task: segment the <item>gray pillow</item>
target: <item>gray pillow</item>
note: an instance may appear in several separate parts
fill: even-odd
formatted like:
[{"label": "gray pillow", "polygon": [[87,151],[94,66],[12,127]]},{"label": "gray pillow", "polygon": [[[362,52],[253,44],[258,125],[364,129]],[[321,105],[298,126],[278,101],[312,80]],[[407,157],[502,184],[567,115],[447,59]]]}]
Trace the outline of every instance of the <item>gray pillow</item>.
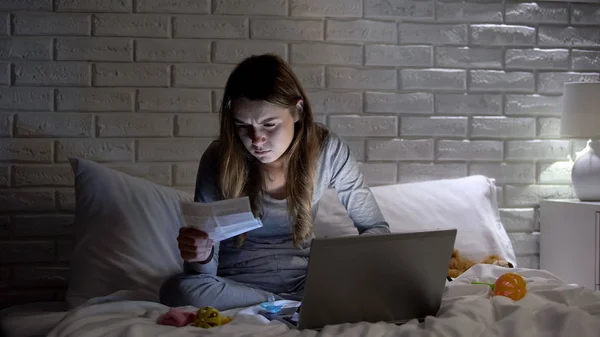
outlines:
[{"label": "gray pillow", "polygon": [[193,201],[192,195],[117,171],[85,159],[70,159],[75,178],[76,205],[75,226],[76,231],[74,249],[72,254],[70,276],[66,297],[69,308],[73,308],[94,297],[109,295],[120,290],[128,290],[136,293],[139,300],[158,301],[158,292],[163,281],[172,275],[182,272],[183,262],[179,254],[176,238],[179,230],[184,225],[180,210],[180,201]]}]

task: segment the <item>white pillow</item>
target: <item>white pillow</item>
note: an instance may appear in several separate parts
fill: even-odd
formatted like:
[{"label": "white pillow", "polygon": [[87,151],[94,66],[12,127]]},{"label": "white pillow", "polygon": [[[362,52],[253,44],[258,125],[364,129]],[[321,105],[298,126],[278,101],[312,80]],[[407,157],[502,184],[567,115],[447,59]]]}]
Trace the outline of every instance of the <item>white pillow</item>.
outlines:
[{"label": "white pillow", "polygon": [[184,224],[179,209],[179,202],[194,200],[191,195],[113,170],[91,161],[82,159],[72,159],[71,163],[75,176],[76,206],[75,226],[76,232],[74,249],[72,254],[69,283],[65,298],[71,309],[91,298],[108,295],[120,290],[132,290],[147,294],[145,300],[152,301],[159,301],[158,292],[163,281],[172,275],[183,272],[183,261],[179,254],[176,240],[179,229]]},{"label": "white pillow", "polygon": [[[496,254],[516,266],[514,249],[506,231],[501,223],[496,196],[496,188],[492,179],[482,176],[469,176],[469,177],[372,187],[371,190],[392,232],[400,232],[457,228],[457,236],[455,246],[463,256],[478,261],[490,254]],[[334,191],[330,189],[323,194],[315,222],[315,235],[322,236],[355,235],[357,232]]]}]

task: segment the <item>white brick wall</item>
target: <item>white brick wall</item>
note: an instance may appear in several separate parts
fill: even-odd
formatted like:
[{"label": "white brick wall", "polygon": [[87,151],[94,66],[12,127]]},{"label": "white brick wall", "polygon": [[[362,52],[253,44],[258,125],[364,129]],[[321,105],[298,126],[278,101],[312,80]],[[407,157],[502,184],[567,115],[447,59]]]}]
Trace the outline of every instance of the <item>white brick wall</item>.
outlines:
[{"label": "white brick wall", "polygon": [[207,145],[216,136],[219,105],[226,79],[237,62],[254,53],[274,52],[289,61],[308,92],[318,118],[346,139],[371,185],[409,182],[483,174],[496,179],[502,219],[514,243],[521,265],[538,267],[538,206],[540,199],[572,197],[568,157],[585,146],[581,140],[572,141],[559,139],[561,90],[564,81],[600,81],[600,5],[554,2],[466,0],[3,0],[0,5],[0,306],[21,302],[58,299],[64,294],[72,241],[74,197],[73,176],[67,161],[70,156],[86,157],[150,181],[187,190],[193,189],[198,161]]}]

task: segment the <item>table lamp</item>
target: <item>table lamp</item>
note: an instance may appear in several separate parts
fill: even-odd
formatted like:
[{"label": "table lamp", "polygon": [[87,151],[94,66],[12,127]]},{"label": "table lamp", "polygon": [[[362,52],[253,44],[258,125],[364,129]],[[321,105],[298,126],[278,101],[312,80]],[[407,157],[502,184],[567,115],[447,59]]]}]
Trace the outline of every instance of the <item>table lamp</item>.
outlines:
[{"label": "table lamp", "polygon": [[586,147],[581,151],[577,153],[572,169],[572,184],[575,194],[580,201],[600,201],[600,82],[569,82],[564,84],[560,130],[560,136],[567,138],[577,138],[588,139]]}]

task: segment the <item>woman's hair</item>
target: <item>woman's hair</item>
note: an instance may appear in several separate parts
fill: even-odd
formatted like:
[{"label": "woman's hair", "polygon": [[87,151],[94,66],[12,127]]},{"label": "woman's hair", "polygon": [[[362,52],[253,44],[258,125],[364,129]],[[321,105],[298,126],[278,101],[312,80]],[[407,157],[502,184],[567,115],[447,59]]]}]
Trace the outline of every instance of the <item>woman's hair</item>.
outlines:
[{"label": "woman's hair", "polygon": [[[265,54],[247,58],[235,67],[227,81],[220,110],[220,130],[219,141],[221,148],[219,179],[220,190],[223,198],[249,197],[252,210],[255,216],[262,217],[259,198],[265,187],[264,175],[261,171],[259,161],[245,148],[238,135],[232,109],[233,101],[240,98],[265,101],[283,108],[288,108],[297,120],[294,125],[294,138],[284,154],[286,160],[285,173],[286,182],[285,189],[294,243],[297,246],[312,235],[312,225],[311,204],[314,185],[315,167],[323,142],[328,132],[326,128],[316,122],[308,98],[299,81],[287,63],[275,55]],[[247,235],[243,234],[237,237],[237,244],[240,248]],[[297,104],[301,98],[304,106],[299,108]]]}]

